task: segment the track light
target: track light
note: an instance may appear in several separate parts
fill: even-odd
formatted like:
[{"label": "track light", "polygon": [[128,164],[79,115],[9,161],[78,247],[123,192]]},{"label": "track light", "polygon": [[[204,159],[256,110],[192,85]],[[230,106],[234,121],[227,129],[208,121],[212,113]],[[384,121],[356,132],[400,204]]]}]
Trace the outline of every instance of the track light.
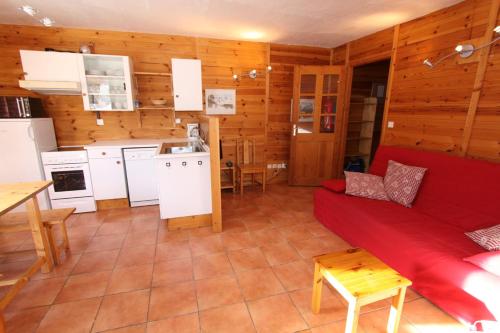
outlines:
[{"label": "track light", "polygon": [[49,27],[50,27],[54,25],[55,21],[49,18],[50,17],[45,17],[40,20],[40,21],[44,26]]},{"label": "track light", "polygon": [[[266,74],[258,72],[256,69],[253,69],[245,73],[239,74],[241,75],[235,74],[233,74],[232,77],[234,81],[240,80],[238,79],[241,77],[248,77],[252,79],[255,79],[260,75],[264,76]],[[273,66],[269,65],[265,67],[267,72],[271,72],[272,71],[272,67]]]},{"label": "track light", "polygon": [[[469,57],[476,51],[489,46],[495,43],[500,40],[500,36],[495,38],[490,42],[486,44],[476,47],[471,44],[458,44],[455,48],[455,52],[449,54],[439,59],[434,63],[428,58],[423,61],[423,64],[429,67],[429,68],[433,68],[446,59],[453,56],[458,53],[460,57],[465,58]],[[500,26],[497,26],[493,29],[496,34],[500,34]]]}]

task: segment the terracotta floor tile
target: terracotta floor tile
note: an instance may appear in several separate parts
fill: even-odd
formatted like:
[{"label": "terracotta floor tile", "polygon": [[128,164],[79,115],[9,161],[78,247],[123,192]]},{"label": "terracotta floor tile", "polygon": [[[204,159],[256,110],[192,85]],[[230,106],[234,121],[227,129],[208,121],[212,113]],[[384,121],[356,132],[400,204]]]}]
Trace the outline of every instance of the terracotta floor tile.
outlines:
[{"label": "terracotta floor tile", "polygon": [[228,256],[235,271],[240,271],[252,269],[263,268],[270,266],[266,260],[262,252],[258,247],[257,247],[229,252]]},{"label": "terracotta floor tile", "polygon": [[195,286],[193,282],[180,282],[163,287],[153,288],[151,291],[151,296],[149,310],[148,320],[153,321],[175,316],[197,312],[198,308],[196,296]]},{"label": "terracotta floor tile", "polygon": [[225,253],[217,253],[215,254],[207,255],[193,258],[193,263],[194,275],[195,279],[202,279],[234,274],[230,261]]},{"label": "terracotta floor tile", "polygon": [[98,297],[104,295],[109,279],[111,275],[111,271],[102,271],[100,272],[87,273],[70,276],[66,282],[63,288],[58,295],[54,303],[60,303],[85,299]]},{"label": "terracotta floor tile", "polygon": [[197,256],[211,254],[221,252],[224,250],[222,244],[221,235],[209,235],[211,236],[192,238],[189,241],[191,249],[192,257]]},{"label": "terracotta floor tile", "polygon": [[148,323],[147,328],[147,333],[199,333],[200,329],[198,313],[193,313],[191,314],[183,315],[157,321],[153,321]]},{"label": "terracotta floor tile", "polygon": [[59,265],[55,266],[51,272],[45,273],[37,272],[33,277],[34,280],[37,280],[58,277],[64,277],[70,275],[70,274],[78,262],[82,254],[72,254],[72,253],[67,256],[66,255],[62,257],[62,261]]},{"label": "terracotta floor tile", "polygon": [[297,290],[289,294],[293,302],[308,324],[312,327],[319,326],[345,319],[347,315],[347,306],[337,297],[331,294],[327,288],[323,288],[321,300],[321,308],[319,313],[317,314],[312,313],[311,306],[312,292],[312,288]]},{"label": "terracotta floor tile", "polygon": [[313,223],[307,223],[304,225],[313,236],[316,237],[329,236],[332,232],[329,230],[324,226],[320,223],[317,222]]},{"label": "terracotta floor tile", "polygon": [[170,241],[166,242],[157,244],[156,254],[155,258],[155,262],[166,260],[178,259],[183,258],[191,258],[191,253],[189,243],[189,241]]},{"label": "terracotta floor tile", "polygon": [[119,250],[113,250],[109,251],[104,251],[85,253],[81,256],[78,262],[72,272],[72,274],[77,274],[100,271],[109,270],[113,269],[114,266],[119,254]]},{"label": "terracotta floor tile", "polygon": [[300,255],[299,255],[295,249],[286,242],[281,243],[277,243],[261,246],[261,249],[264,255],[271,266],[292,262],[301,259]]},{"label": "terracotta floor tile", "polygon": [[84,252],[90,243],[92,239],[92,236],[74,237],[69,236],[69,241],[71,249],[72,254],[78,254]]},{"label": "terracotta floor tile", "polygon": [[71,332],[90,332],[93,322],[101,302],[101,298],[92,298],[94,299],[89,299],[66,303],[53,305],[41,322],[39,327],[37,333]]},{"label": "terracotta floor tile", "polygon": [[151,283],[153,270],[153,264],[145,264],[147,265],[130,266],[121,268],[117,268],[112,272],[110,280],[106,290],[106,294],[112,294],[116,293],[127,292],[135,290],[147,289],[151,287]]},{"label": "terracotta floor tile", "polygon": [[110,250],[121,249],[125,236],[124,234],[117,234],[119,235],[114,235],[96,236],[90,241],[85,251],[86,252],[92,252]]},{"label": "terracotta floor tile", "polygon": [[103,331],[142,323],[147,321],[147,316],[150,290],[140,290],[131,292],[105,296],[102,301],[94,326],[94,331]]},{"label": "terracotta floor tile", "polygon": [[105,235],[118,234],[125,234],[127,233],[129,229],[131,224],[128,222],[118,222],[114,223],[103,223],[99,228],[96,233],[97,236]]},{"label": "terracotta floor tile", "polygon": [[189,239],[189,231],[187,230],[176,230],[170,231],[166,229],[165,225],[164,224],[162,229],[161,227],[158,232],[158,243],[169,242],[176,242],[185,241]]},{"label": "terracotta floor tile", "polygon": [[280,242],[285,242],[287,241],[281,233],[279,233],[278,228],[267,228],[259,230],[255,231],[252,231],[250,234],[253,240],[256,244],[260,246],[264,246],[277,243]]},{"label": "terracotta floor tile", "polygon": [[257,246],[255,242],[252,238],[249,232],[231,232],[222,234],[222,240],[225,251],[231,251],[248,248]]},{"label": "terracotta floor tile", "polygon": [[93,225],[80,224],[70,227],[72,228],[68,228],[68,236],[72,238],[73,237],[80,237],[78,238],[87,237],[91,237],[95,235],[97,231],[100,227],[99,225]]},{"label": "terracotta floor tile", "polygon": [[430,302],[424,298],[421,298],[404,304],[402,316],[415,326],[417,329],[423,333],[429,333],[448,332],[453,333],[457,332],[464,333],[468,331],[466,327],[460,324],[447,314],[440,310]]},{"label": "terracotta floor tile", "polygon": [[278,230],[288,241],[301,240],[309,239],[314,237],[312,233],[310,233],[308,227],[303,224],[299,224],[297,225],[286,226],[284,227],[278,228]]},{"label": "terracotta floor tile", "polygon": [[325,243],[319,238],[310,238],[303,240],[298,240],[290,241],[290,243],[298,252],[303,258],[311,258],[315,256],[331,252]]},{"label": "terracotta floor tile", "polygon": [[193,280],[193,267],[191,258],[184,258],[158,262],[154,264],[153,279],[153,287],[156,287],[178,282],[182,282],[189,281]]},{"label": "terracotta floor tile", "polygon": [[[358,325],[360,331],[364,333],[377,332],[385,332],[389,315],[389,310],[384,308],[383,310],[379,310],[360,315]],[[418,329],[403,317],[401,317],[398,333],[421,333],[422,331]],[[439,330],[433,332],[440,332],[453,333],[453,330],[448,330],[444,327]],[[343,319],[342,323],[345,325],[345,321]]]},{"label": "terracotta floor tile", "polygon": [[148,245],[133,247],[126,247],[122,248],[116,263],[116,267],[135,266],[154,262],[156,247],[153,243],[152,245]]},{"label": "terracotta floor tile", "polygon": [[156,230],[151,230],[147,231],[139,231],[129,232],[126,236],[125,240],[123,244],[124,247],[132,247],[148,245],[156,244],[157,238],[157,234],[158,234]]},{"label": "terracotta floor tile", "polygon": [[212,228],[211,226],[208,226],[204,227],[200,227],[191,229],[187,229],[189,233],[189,238],[199,238],[211,236],[216,235],[212,230]]},{"label": "terracotta floor tile", "polygon": [[243,217],[243,222],[247,230],[251,231],[255,231],[272,227],[272,225],[270,221],[265,217],[261,217],[247,218]]},{"label": "terracotta floor tile", "polygon": [[287,294],[282,294],[274,296],[253,301],[247,303],[255,326],[259,333],[284,333],[295,332],[309,328],[293,304]]},{"label": "terracotta floor tile", "polygon": [[236,275],[245,300],[252,300],[269,296],[285,292],[285,290],[275,275],[271,268],[264,268],[260,269],[241,271]]},{"label": "terracotta floor tile", "polygon": [[106,333],[146,333],[147,325],[145,322],[144,324],[136,325],[115,329],[106,331]]},{"label": "terracotta floor tile", "polygon": [[5,319],[6,333],[28,333],[35,332],[41,321],[49,310],[49,306],[42,306],[44,307],[39,307],[21,310],[19,311],[9,311],[9,307],[4,314]]},{"label": "terracotta floor tile", "polygon": [[200,312],[200,320],[201,328],[204,333],[239,333],[256,332],[254,327],[245,303],[238,303]]},{"label": "terracotta floor tile", "polygon": [[243,297],[240,291],[236,278],[232,277],[221,277],[219,278],[215,278],[199,280],[196,281],[196,292],[198,303],[200,310],[231,304],[243,301]]},{"label": "terracotta floor tile", "polygon": [[65,277],[61,278],[55,278],[29,281],[21,290],[9,305],[9,309],[16,310],[52,304],[62,288],[65,282]]},{"label": "terracotta floor tile", "polygon": [[130,232],[140,232],[153,231],[157,231],[159,227],[161,222],[160,223],[159,215],[158,217],[149,219],[140,219],[139,217],[135,217],[132,221],[129,231]]},{"label": "terracotta floor tile", "polygon": [[244,223],[238,221],[234,222],[235,221],[230,221],[224,220],[223,225],[224,223],[223,232],[226,233],[233,233],[248,232],[248,230],[244,224]]},{"label": "terracotta floor tile", "polygon": [[313,282],[313,273],[310,267],[309,267],[302,261],[297,261],[285,264],[276,266],[272,268],[278,278],[285,288],[289,291],[311,287]]}]

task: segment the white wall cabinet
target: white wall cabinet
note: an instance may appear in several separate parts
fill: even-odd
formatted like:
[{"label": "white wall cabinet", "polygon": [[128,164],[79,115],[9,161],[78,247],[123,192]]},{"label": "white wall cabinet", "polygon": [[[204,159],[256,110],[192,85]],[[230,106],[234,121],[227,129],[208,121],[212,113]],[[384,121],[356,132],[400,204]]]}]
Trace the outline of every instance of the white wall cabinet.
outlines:
[{"label": "white wall cabinet", "polygon": [[82,91],[84,110],[89,111],[134,111],[134,107],[135,91],[132,78],[133,69],[131,59],[126,56],[103,55],[97,54],[82,54],[79,60],[79,68]]},{"label": "white wall cabinet", "polygon": [[20,50],[21,59],[25,80],[42,81],[52,81],[79,82],[80,80],[79,66],[78,62],[81,55],[77,53],[41,51]]},{"label": "white wall cabinet", "polygon": [[172,74],[174,107],[175,111],[203,111],[202,85],[201,60],[191,59],[172,59]]},{"label": "white wall cabinet", "polygon": [[208,154],[204,156],[192,157],[182,157],[158,158],[156,162],[159,187],[160,214],[162,219],[189,216],[208,214],[212,213],[210,162],[210,157]]},{"label": "white wall cabinet", "polygon": [[89,163],[93,189],[95,200],[105,200],[127,198],[127,190],[123,159],[121,149],[88,149]]}]

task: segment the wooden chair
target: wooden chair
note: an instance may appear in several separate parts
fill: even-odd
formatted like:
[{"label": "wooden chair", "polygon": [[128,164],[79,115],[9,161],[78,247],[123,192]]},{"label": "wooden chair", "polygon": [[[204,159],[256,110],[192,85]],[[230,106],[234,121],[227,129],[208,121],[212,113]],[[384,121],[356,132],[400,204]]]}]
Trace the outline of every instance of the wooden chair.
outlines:
[{"label": "wooden chair", "polygon": [[244,190],[244,179],[246,174],[251,174],[252,178],[252,186],[255,182],[255,174],[262,174],[262,191],[265,192],[266,180],[266,171],[267,167],[265,163],[256,163],[256,146],[255,139],[237,139],[236,144],[236,162],[238,174],[240,182],[240,194],[243,194]]},{"label": "wooden chair", "polygon": [[[69,241],[65,221],[72,215],[76,208],[64,208],[60,209],[45,210],[41,211],[41,219],[44,226],[51,251],[53,260],[55,264],[59,264],[60,262],[62,251],[69,251],[70,249]],[[31,229],[27,222],[28,218],[26,213],[9,213],[0,217],[0,232],[7,233],[25,231],[30,231]],[[53,228],[55,225],[60,225],[63,239],[61,244],[57,244]]]}]

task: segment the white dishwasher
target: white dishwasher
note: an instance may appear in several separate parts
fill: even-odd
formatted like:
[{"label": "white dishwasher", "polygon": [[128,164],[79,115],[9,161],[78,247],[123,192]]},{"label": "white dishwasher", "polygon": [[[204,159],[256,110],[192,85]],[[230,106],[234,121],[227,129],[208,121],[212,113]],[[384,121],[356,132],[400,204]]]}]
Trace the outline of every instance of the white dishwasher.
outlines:
[{"label": "white dishwasher", "polygon": [[159,203],[158,198],[158,185],[154,158],[156,148],[128,148],[124,149],[124,156],[127,181],[130,205],[132,207],[151,205],[155,205]]}]

